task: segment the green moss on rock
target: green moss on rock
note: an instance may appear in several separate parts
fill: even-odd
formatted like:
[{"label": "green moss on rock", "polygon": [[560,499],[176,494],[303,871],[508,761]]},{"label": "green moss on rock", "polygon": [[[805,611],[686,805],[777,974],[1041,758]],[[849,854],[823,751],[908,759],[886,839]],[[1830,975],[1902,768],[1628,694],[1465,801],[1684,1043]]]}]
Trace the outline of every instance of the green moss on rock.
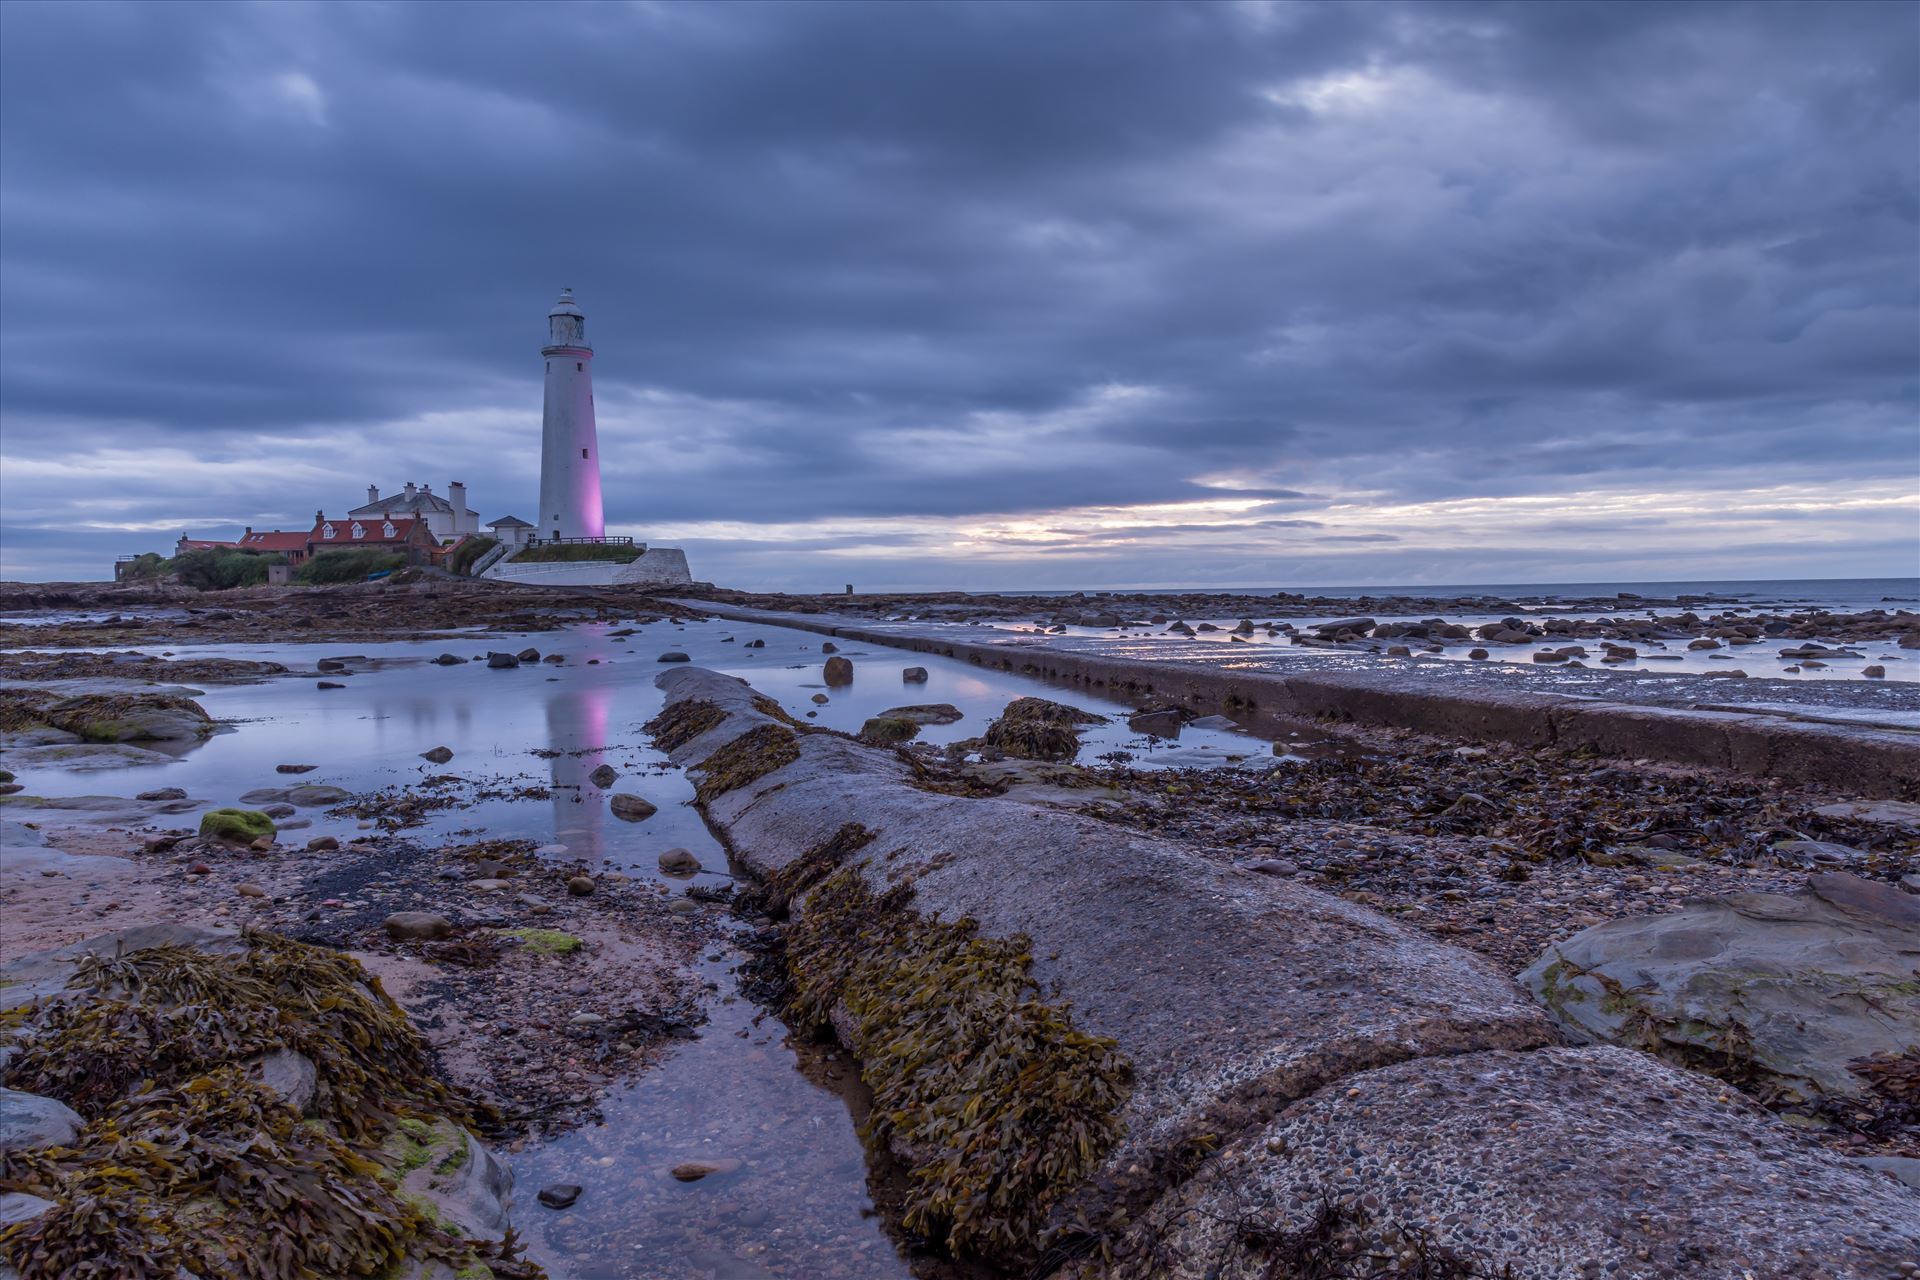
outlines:
[{"label": "green moss on rock", "polygon": [[875,896],[851,866],[823,881],[808,898],[806,910],[789,931],[788,958],[794,989],[790,1012],[797,1024],[824,1032],[831,1011],[843,1008],[863,1077],[875,1095],[867,1137],[911,1164],[904,1219],[906,1228],[942,1242],[955,1254],[1010,1260],[1031,1259],[1053,1206],[1094,1172],[1121,1132],[1120,1114],[1131,1089],[1131,1070],[1114,1041],[1075,1029],[1067,1006],[1046,1003],[1031,973],[1028,939],[983,937],[972,919],[946,922],[912,911],[907,887]]},{"label": "green moss on rock", "polygon": [[273,837],[278,831],[272,819],[262,812],[235,808],[221,808],[204,814],[198,831],[202,837],[240,844],[249,844],[262,837]]},{"label": "green moss on rock", "polygon": [[1035,697],[1022,697],[1008,704],[1000,716],[988,725],[982,740],[985,746],[1009,757],[1049,761],[1071,760],[1077,755],[1080,745],[1076,725],[1102,722],[1104,717],[1067,705]]},{"label": "green moss on rock", "polygon": [[533,927],[520,927],[495,930],[498,935],[517,938],[530,953],[540,955],[568,955],[580,950],[583,945],[582,940],[576,936],[559,930]]}]

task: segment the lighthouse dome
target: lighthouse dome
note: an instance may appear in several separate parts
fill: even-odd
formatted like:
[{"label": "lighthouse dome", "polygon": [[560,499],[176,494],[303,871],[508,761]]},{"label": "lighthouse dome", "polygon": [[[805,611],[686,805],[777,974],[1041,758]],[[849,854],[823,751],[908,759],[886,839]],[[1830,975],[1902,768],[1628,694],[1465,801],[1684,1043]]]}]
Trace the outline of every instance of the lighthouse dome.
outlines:
[{"label": "lighthouse dome", "polygon": [[552,347],[562,347],[590,349],[585,336],[584,314],[575,301],[572,290],[568,288],[563,290],[560,296],[549,313],[549,342]]}]

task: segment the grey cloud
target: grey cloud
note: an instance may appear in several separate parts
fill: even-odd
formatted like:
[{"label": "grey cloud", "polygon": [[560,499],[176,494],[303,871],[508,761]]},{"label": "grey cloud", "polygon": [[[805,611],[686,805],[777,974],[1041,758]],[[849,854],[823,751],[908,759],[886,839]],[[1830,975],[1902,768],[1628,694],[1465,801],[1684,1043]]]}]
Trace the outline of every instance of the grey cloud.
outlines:
[{"label": "grey cloud", "polygon": [[[134,524],[299,523],[377,480],[465,478],[489,515],[526,508],[537,463],[540,316],[559,284],[579,289],[596,345],[611,516],[627,529],[718,520],[822,529],[782,547],[859,556],[873,542],[836,527],[856,519],[993,518],[1095,506],[1254,498],[1253,528],[1339,526],[1319,504],[1758,484],[1766,475],[1838,491],[1918,470],[1920,15],[1901,4],[1307,4],[1270,23],[1228,4],[76,5],[0,4],[0,454],[14,461],[185,453],[118,478],[125,537],[74,532],[101,508],[69,482],[2,478],[7,572],[37,574],[157,540]],[[1431,573],[1442,552],[1332,565],[1263,548],[1246,572]],[[882,571],[937,585],[954,571],[938,534],[896,531]],[[1168,573],[1238,571],[1171,518]],[[719,541],[702,553],[771,580],[773,550]],[[1900,564],[1837,539],[1828,571]],[[1087,572],[1109,572],[1089,539]]]}]

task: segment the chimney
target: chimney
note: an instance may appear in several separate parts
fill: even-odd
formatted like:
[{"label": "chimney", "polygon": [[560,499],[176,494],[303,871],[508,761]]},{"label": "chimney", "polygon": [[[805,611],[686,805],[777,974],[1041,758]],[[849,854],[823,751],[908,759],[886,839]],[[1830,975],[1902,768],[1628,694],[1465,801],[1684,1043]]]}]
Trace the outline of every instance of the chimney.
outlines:
[{"label": "chimney", "polygon": [[367,492],[369,505],[378,502],[379,498],[379,492],[377,486],[369,484]]},{"label": "chimney", "polygon": [[253,532],[251,525],[244,528],[243,536],[243,540],[247,537],[251,536]]},{"label": "chimney", "polygon": [[315,528],[325,523],[324,512],[322,508],[316,511]]},{"label": "chimney", "polygon": [[420,491],[424,494],[430,494],[430,484],[423,484]]},{"label": "chimney", "polygon": [[450,503],[456,513],[466,513],[465,483],[457,481],[451,481],[448,485],[448,495]]},{"label": "chimney", "polygon": [[410,481],[405,484],[405,496],[412,497],[416,491],[416,487],[414,483]]}]

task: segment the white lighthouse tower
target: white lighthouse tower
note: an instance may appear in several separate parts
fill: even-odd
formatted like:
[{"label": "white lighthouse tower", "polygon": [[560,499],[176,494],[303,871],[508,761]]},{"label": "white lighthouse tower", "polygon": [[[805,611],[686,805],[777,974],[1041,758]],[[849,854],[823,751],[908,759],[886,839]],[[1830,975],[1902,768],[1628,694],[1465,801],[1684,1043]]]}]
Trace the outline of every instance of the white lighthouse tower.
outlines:
[{"label": "white lighthouse tower", "polygon": [[569,289],[565,289],[549,314],[549,344],[541,349],[546,361],[540,501],[534,538],[604,538],[604,523],[600,466],[590,366],[593,355],[584,331],[584,316]]}]

